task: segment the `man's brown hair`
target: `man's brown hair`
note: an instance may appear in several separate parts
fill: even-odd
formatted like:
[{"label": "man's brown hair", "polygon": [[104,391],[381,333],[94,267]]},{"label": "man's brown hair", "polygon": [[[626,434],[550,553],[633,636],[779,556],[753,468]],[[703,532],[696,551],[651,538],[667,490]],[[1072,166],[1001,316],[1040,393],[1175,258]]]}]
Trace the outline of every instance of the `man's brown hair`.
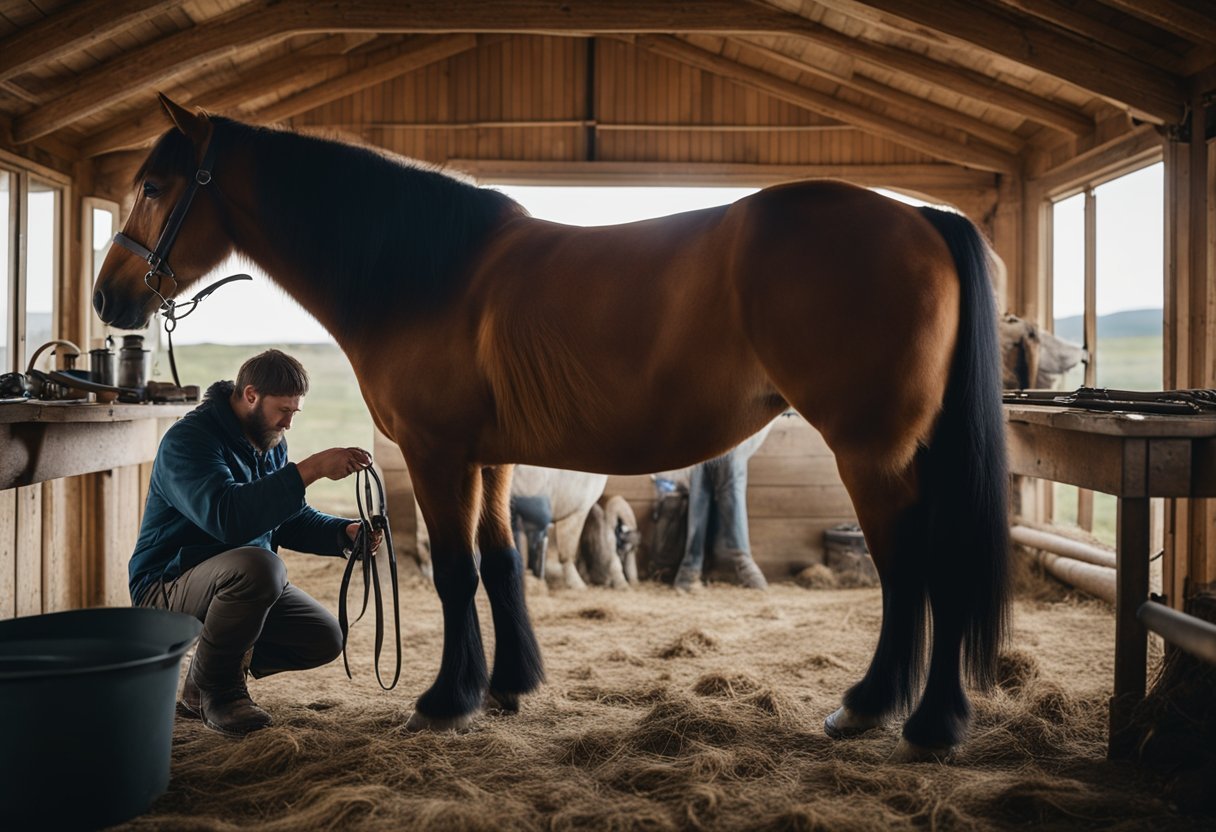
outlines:
[{"label": "man's brown hair", "polygon": [[236,383],[236,391],[243,391],[247,385],[252,386],[261,396],[305,396],[309,388],[309,381],[307,373],[299,361],[293,357],[276,349],[269,349],[243,362],[238,372]]}]

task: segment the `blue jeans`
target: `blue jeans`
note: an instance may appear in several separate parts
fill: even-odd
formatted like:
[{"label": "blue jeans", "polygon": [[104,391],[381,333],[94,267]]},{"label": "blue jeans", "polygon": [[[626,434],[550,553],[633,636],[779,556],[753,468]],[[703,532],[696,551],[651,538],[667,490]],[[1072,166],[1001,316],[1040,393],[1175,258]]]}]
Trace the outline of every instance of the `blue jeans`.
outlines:
[{"label": "blue jeans", "polygon": [[748,521],[746,504],[748,455],[737,450],[695,466],[690,473],[688,515],[688,529],[685,551],[680,567],[681,572],[692,572],[699,575],[703,571],[704,559],[712,509],[716,504],[718,524],[712,542],[715,559],[732,558],[739,554],[750,557]]}]

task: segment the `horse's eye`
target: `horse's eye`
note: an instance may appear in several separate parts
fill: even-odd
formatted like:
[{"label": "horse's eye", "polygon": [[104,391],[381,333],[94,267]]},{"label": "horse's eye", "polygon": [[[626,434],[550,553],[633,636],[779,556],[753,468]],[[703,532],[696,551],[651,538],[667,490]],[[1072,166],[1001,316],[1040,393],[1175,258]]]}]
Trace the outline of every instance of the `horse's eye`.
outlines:
[{"label": "horse's eye", "polygon": [[145,197],[152,199],[156,198],[160,193],[160,187],[149,181],[145,181],[143,184],[143,190]]}]

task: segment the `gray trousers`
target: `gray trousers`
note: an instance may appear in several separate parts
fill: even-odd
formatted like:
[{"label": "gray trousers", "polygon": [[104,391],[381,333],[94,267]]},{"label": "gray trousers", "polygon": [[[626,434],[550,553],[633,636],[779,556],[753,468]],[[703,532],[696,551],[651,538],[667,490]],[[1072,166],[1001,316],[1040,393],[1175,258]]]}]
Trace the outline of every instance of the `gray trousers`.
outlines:
[{"label": "gray trousers", "polygon": [[204,623],[195,660],[201,666],[197,669],[213,677],[230,675],[240,666],[241,658],[252,648],[250,674],[257,678],[285,671],[311,668],[329,663],[341,653],[342,635],[336,618],[316,600],[288,582],[285,564],[274,552],[258,547],[242,547],[218,554],[192,568],[171,582],[153,584],[139,601],[139,606],[157,607],[194,616]]}]

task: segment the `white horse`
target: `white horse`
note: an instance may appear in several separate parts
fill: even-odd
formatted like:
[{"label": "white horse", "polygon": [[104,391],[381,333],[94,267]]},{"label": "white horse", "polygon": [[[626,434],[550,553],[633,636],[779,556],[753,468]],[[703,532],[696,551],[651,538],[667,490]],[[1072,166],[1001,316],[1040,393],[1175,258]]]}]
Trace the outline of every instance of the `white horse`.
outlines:
[{"label": "white horse", "polygon": [[[588,582],[616,588],[626,588],[637,580],[632,551],[627,551],[624,560],[617,556],[618,522],[627,525],[629,532],[636,532],[636,521],[624,498],[615,497],[605,502],[584,548],[585,556],[580,564],[580,541],[589,515],[601,499],[608,477],[604,475],[526,465],[515,465],[510,494],[519,497],[547,497],[550,503],[555,531],[552,537],[546,562],[546,578],[548,582],[571,589],[585,589]],[[429,565],[429,541],[425,524],[419,515],[417,530],[419,561]],[[612,533],[610,546],[607,536]]]}]

